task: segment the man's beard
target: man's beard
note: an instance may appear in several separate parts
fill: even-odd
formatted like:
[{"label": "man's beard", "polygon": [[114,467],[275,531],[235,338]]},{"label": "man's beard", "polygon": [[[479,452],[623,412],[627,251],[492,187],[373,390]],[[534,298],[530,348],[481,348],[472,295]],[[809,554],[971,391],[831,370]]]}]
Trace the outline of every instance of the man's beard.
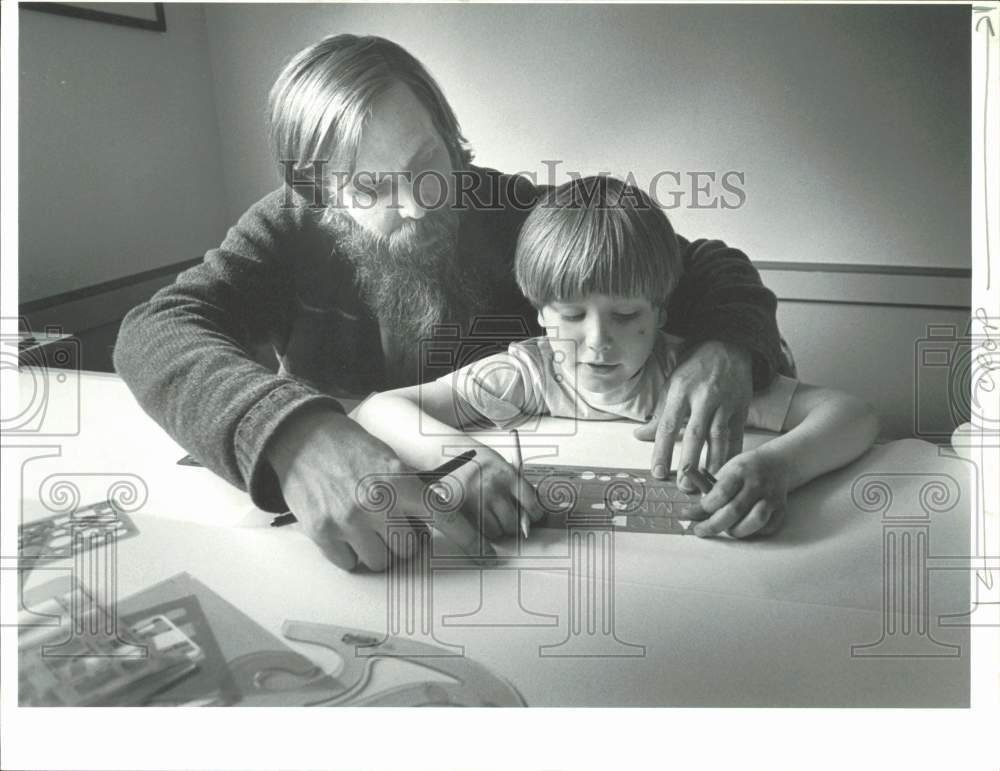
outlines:
[{"label": "man's beard", "polygon": [[481,289],[469,266],[460,266],[458,258],[458,214],[449,209],[430,212],[420,221],[407,221],[388,237],[368,231],[344,212],[335,212],[326,221],[337,242],[338,251],[353,264],[357,285],[364,300],[379,322],[389,385],[414,384],[423,378],[420,365],[421,341],[432,339],[435,326],[447,322],[461,322],[471,318],[479,304]]}]

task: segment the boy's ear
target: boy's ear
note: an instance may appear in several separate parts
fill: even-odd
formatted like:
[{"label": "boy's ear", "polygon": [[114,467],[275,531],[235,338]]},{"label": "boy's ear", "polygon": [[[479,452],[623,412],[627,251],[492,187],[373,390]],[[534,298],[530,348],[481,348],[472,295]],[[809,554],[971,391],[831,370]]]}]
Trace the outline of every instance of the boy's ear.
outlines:
[{"label": "boy's ear", "polygon": [[545,324],[543,319],[543,315],[541,309],[538,310],[537,320],[540,328],[544,331],[545,329]]},{"label": "boy's ear", "polygon": [[657,327],[662,329],[666,323],[667,315],[665,307],[662,305],[657,308]]}]

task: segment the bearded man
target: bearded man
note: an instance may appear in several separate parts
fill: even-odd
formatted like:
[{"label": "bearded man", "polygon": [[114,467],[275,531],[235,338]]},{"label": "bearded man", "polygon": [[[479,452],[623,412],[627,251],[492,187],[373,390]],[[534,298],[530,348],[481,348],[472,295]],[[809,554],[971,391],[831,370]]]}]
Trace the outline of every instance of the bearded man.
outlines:
[{"label": "bearded man", "polygon": [[[290,59],[270,93],[270,131],[286,184],[251,207],[216,249],[124,319],[115,353],[115,366],[145,410],[200,462],[249,493],[257,506],[271,512],[291,509],[326,556],[341,568],[385,569],[390,549],[404,552],[415,539],[386,540],[384,513],[366,505],[358,482],[375,474],[390,477],[402,511],[417,511],[424,506],[423,485],[389,447],[347,418],[337,397],[431,380],[465,361],[433,361],[423,355],[428,342],[450,344],[458,352],[469,335],[494,341],[480,350],[487,355],[511,339],[540,334],[533,308],[517,289],[512,268],[518,228],[544,190],[527,179],[475,166],[452,110],[434,80],[411,54],[385,38],[338,35],[321,40]],[[680,461],[696,463],[707,438],[710,470],[715,471],[741,449],[744,423],[753,388],[767,386],[781,361],[774,300],[745,255],[718,241],[679,239],[685,272],[667,310],[667,330],[696,343],[672,376],[661,413],[635,434],[654,441],[652,475],[666,476],[680,427],[686,423]],[[435,518],[435,528],[463,552],[483,557],[482,521],[491,521],[494,538],[515,533],[519,506],[536,516],[531,486],[508,464],[471,462],[456,472],[466,489],[483,491],[480,499],[463,503],[458,515]],[[281,362],[277,373],[255,361],[251,352],[262,343],[272,346]]]}]

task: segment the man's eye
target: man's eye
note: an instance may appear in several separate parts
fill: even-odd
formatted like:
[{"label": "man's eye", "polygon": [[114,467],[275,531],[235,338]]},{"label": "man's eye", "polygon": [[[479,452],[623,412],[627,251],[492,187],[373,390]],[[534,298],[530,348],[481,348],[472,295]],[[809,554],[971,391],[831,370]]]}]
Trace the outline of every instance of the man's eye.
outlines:
[{"label": "man's eye", "polygon": [[634,319],[639,315],[638,312],[621,313],[617,312],[613,314],[615,318],[619,320],[626,321]]},{"label": "man's eye", "polygon": [[560,316],[562,320],[569,322],[575,322],[579,321],[583,319],[584,314],[561,313]]}]

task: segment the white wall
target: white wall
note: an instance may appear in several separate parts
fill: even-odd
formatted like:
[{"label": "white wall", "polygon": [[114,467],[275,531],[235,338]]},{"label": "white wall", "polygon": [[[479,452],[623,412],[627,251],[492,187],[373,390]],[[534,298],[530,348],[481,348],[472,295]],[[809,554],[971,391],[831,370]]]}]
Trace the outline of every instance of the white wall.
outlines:
[{"label": "white wall", "polygon": [[399,42],[420,58],[442,85],[481,161],[506,171],[542,169],[541,159],[559,159],[581,172],[633,172],[641,182],[661,170],[746,172],[747,206],[733,211],[677,209],[671,215],[683,235],[716,235],[741,246],[753,259],[969,267],[968,198],[968,105],[967,8],[766,6],[418,5],[234,6],[206,6],[211,56],[215,72],[231,219],[277,183],[265,139],[266,94],[282,63],[303,46],[332,33],[380,34]]},{"label": "white wall", "polygon": [[19,298],[22,303],[194,258],[221,240],[228,226],[218,130],[202,8],[198,5],[169,5],[166,11],[167,31],[163,33],[20,10],[20,69]]}]

